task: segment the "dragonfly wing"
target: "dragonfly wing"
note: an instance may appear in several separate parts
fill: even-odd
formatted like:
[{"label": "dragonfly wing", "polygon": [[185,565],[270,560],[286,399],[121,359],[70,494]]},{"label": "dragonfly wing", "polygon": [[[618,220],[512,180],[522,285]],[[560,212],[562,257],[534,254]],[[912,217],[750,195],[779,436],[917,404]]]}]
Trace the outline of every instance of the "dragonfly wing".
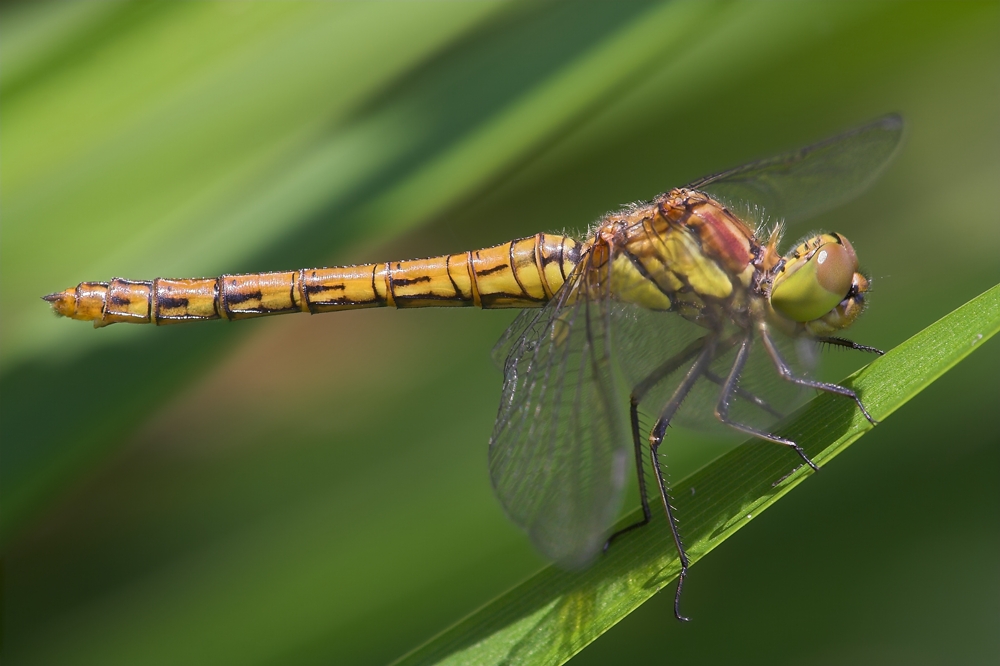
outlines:
[{"label": "dragonfly wing", "polygon": [[491,353],[491,357],[494,363],[501,372],[505,370],[507,363],[513,349],[521,343],[521,339],[527,330],[535,326],[540,318],[546,313],[546,309],[525,308],[520,311],[511,324],[505,331],[494,346]]},{"label": "dragonfly wing", "polygon": [[570,568],[584,567],[600,552],[607,530],[618,514],[630,456],[630,440],[626,424],[625,401],[618,399],[611,359],[609,304],[607,289],[599,285],[585,259],[555,297],[542,310],[522,313],[501,340],[495,352],[507,352],[502,400],[489,451],[490,473],[497,496],[510,518],[528,533],[536,547],[546,556]]},{"label": "dragonfly wing", "polygon": [[[903,134],[904,125],[901,116],[892,113],[871,123],[796,151],[748,164],[697,180],[687,187],[705,192],[743,213],[759,219],[764,215],[789,222],[806,219],[836,207],[858,196],[874,182],[895,155]],[[757,210],[738,210],[748,204]]]}]

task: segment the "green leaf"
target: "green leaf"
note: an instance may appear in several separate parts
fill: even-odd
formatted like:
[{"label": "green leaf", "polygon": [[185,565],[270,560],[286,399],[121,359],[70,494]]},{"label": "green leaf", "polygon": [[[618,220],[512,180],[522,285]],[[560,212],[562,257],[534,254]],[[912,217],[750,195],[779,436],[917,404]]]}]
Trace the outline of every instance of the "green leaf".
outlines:
[{"label": "green leaf", "polygon": [[[655,518],[653,523],[616,543],[607,556],[583,572],[565,572],[552,565],[490,603],[402,659],[399,664],[449,663],[561,664],[570,658],[678,577],[679,563],[665,520]],[[675,499],[692,564],[697,561],[812,474],[802,465],[789,475],[795,457],[782,448],[752,439],[674,485]],[[1000,330],[1000,284],[947,315],[841,383],[856,389],[875,418],[882,421]],[[872,428],[849,400],[823,393],[794,415],[777,431],[801,443],[813,460],[823,466]],[[623,524],[638,520],[642,513],[636,509]]]}]

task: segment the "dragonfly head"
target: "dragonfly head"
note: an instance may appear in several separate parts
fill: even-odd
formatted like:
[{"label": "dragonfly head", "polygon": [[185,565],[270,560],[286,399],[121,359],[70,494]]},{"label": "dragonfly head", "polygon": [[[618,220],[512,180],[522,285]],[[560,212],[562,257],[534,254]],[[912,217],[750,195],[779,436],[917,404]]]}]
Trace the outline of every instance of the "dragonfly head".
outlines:
[{"label": "dragonfly head", "polygon": [[778,264],[771,283],[770,304],[775,311],[786,318],[804,325],[807,331],[815,335],[824,335],[848,327],[862,312],[869,281],[858,270],[858,261],[853,248],[847,239],[840,234],[830,233],[812,237],[797,246]]}]

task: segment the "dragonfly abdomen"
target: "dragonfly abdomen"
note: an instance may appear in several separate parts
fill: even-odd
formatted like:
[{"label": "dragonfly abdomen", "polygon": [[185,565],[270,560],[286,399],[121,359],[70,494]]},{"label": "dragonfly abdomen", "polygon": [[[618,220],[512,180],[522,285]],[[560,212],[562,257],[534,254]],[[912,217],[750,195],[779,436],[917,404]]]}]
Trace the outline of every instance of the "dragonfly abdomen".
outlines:
[{"label": "dragonfly abdomen", "polygon": [[423,259],[293,271],[220,276],[216,278],[133,280],[116,278],[108,282],[83,282],[75,287],[45,297],[59,315],[93,322],[97,327],[120,322],[165,324],[215,319],[241,319],[294,312],[320,312],[388,306],[400,307],[471,306],[484,308],[537,307],[548,301],[564,282],[579,260],[579,248],[573,239],[557,235],[538,234],[489,248]]}]

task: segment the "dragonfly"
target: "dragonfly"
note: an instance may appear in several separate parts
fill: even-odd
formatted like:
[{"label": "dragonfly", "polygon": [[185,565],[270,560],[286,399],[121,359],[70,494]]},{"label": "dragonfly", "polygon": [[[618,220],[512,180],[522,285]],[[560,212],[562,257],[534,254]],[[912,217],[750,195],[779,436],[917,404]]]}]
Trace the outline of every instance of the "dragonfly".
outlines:
[{"label": "dragonfly", "polygon": [[[296,312],[318,313],[373,307],[465,306],[522,309],[492,352],[504,375],[500,406],[489,446],[489,469],[495,493],[506,512],[542,554],[568,568],[586,567],[618,538],[653,520],[645,473],[646,456],[680,561],[673,611],[681,621],[680,597],[690,564],[682,539],[660,450],[671,423],[708,422],[791,449],[811,470],[819,469],[798,443],[768,431],[801,389],[814,389],[851,399],[869,422],[876,423],[853,389],[809,378],[819,345],[827,344],[875,354],[883,352],[839,336],[864,311],[870,284],[847,237],[835,232],[812,234],[783,255],[778,248],[784,228],[850,201],[871,185],[898,150],[905,125],[899,115],[889,115],[808,147],[720,172],[601,217],[582,238],[542,233],[487,248],[415,260],[190,279],[90,281],[43,297],[59,315],[103,326],[115,323],[173,324],[216,319],[236,320]],[[643,518],[611,533],[623,500],[631,458],[635,464]]]}]

